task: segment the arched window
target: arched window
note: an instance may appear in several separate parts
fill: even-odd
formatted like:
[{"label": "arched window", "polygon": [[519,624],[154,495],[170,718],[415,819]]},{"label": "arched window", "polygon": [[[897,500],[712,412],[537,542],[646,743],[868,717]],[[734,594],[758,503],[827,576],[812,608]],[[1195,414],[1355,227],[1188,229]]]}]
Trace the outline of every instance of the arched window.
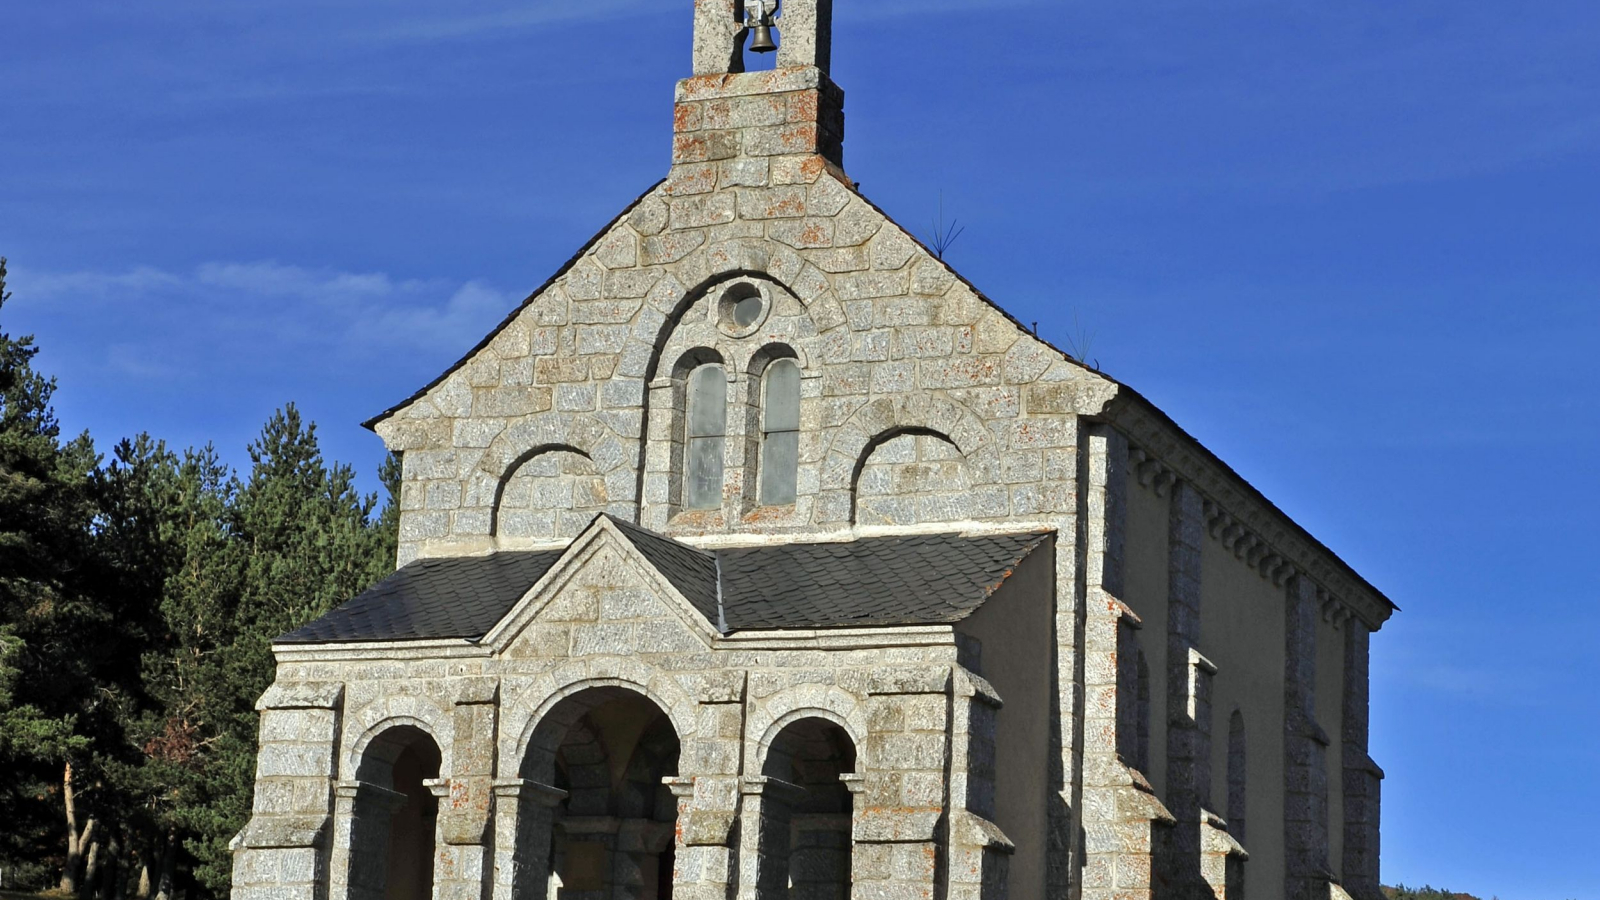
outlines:
[{"label": "arched window", "polygon": [[792,359],[778,359],[768,365],[763,376],[763,391],[761,418],[760,497],[761,505],[789,505],[796,501],[800,426],[800,393],[801,373],[797,362]]},{"label": "arched window", "polygon": [[712,363],[698,366],[689,374],[687,395],[684,495],[684,506],[691,509],[718,509],[721,505],[724,475],[724,448],[726,428],[726,378],[721,364]]}]

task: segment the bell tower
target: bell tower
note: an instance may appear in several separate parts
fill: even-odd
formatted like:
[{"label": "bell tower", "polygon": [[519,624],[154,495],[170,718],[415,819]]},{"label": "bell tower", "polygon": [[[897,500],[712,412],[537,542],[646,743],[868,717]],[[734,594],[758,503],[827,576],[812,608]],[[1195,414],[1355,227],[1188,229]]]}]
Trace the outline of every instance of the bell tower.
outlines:
[{"label": "bell tower", "polygon": [[[815,156],[842,169],[843,92],[830,80],[832,0],[695,0],[693,76],[679,83],[676,91],[674,174],[682,167],[737,160],[747,172],[785,160]],[[776,44],[776,69],[747,73],[745,66],[746,53],[771,52]]]}]

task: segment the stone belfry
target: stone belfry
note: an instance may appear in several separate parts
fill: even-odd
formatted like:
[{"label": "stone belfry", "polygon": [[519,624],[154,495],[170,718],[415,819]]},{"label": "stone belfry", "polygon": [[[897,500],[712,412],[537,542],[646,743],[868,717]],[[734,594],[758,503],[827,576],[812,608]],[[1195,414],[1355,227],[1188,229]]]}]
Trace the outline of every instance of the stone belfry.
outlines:
[{"label": "stone belfry", "polygon": [[[862,196],[843,170],[843,94],[829,79],[830,0],[695,0],[692,74],[677,85],[671,168],[452,367],[368,424],[403,461],[398,571],[363,594],[274,642],[277,678],[263,697],[252,819],[235,840],[235,900],[1173,900],[1200,897],[1378,900],[1379,769],[1367,754],[1368,641],[1394,609],[1383,595],[1138,393],[1039,339]],[[775,69],[746,72],[746,54],[776,50]]]},{"label": "stone belfry", "polygon": [[675,116],[674,179],[707,180],[715,169],[722,186],[800,183],[799,167],[814,155],[842,168],[843,93],[829,78],[832,11],[832,0],[784,0],[776,19],[777,50],[776,69],[756,72],[744,70],[751,22],[763,15],[757,7],[772,0],[753,0],[750,9],[743,0],[696,0],[692,76],[678,84]]}]

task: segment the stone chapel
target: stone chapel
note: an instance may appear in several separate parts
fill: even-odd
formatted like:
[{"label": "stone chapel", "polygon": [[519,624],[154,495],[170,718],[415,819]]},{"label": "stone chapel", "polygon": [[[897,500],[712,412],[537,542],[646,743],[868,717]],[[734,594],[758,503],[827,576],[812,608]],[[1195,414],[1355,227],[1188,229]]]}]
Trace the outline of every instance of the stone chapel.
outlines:
[{"label": "stone chapel", "polygon": [[[399,570],[372,589],[276,643],[277,679],[262,698],[253,816],[233,843],[235,900],[1117,900],[1206,897],[1378,899],[1380,769],[1368,755],[1368,640],[1395,609],[1382,594],[1137,392],[1041,341],[861,195],[845,172],[843,92],[829,79],[831,0],[784,0],[777,10],[741,0],[695,0],[692,76],[677,84],[671,169],[451,369],[368,424],[404,462]],[[745,54],[777,41],[775,69],[745,72]]]}]

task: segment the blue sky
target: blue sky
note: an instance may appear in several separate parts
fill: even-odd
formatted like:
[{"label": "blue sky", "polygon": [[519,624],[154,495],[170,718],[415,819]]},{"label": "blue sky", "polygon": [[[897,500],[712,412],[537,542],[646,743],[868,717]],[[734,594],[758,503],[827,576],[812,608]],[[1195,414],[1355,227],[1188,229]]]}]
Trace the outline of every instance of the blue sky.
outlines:
[{"label": "blue sky", "polygon": [[[1600,898],[1592,810],[1600,806],[1600,618],[1593,575],[1600,511],[1600,6],[1591,2],[1159,0],[1110,4],[984,0],[838,0],[835,79],[848,91],[847,169],[873,199],[922,232],[940,203],[967,228],[948,258],[1003,305],[1142,390],[1405,608],[1374,641],[1374,754],[1384,766],[1384,877],[1517,900]],[[12,291],[0,328],[38,335],[66,425],[91,430],[102,444],[145,429],[178,445],[214,441],[234,462],[272,409],[292,399],[320,423],[325,447],[373,485],[381,444],[357,425],[440,372],[627,202],[666,172],[672,83],[688,70],[689,0],[395,0],[59,1],[8,4],[0,46],[0,253],[10,257]]]}]

